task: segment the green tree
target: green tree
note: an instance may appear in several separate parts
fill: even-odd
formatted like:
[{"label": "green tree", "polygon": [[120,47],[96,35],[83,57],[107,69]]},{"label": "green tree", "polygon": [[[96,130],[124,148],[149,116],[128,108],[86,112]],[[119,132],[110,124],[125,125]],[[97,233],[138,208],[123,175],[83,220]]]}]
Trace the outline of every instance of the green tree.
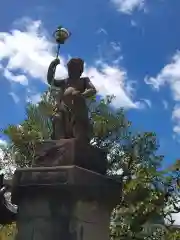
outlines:
[{"label": "green tree", "polygon": [[171,214],[180,212],[180,208],[178,207],[179,197],[179,188],[178,184],[179,178],[179,169],[173,165],[171,169],[160,171],[162,166],[163,156],[157,155],[158,143],[155,134],[151,133],[145,133],[136,135],[128,134],[128,143],[124,147],[124,151],[121,155],[120,166],[123,170],[122,181],[123,179],[123,186],[122,199],[118,207],[113,211],[112,230],[112,239],[151,239],[155,240],[164,239],[173,239],[173,236],[180,234],[178,230],[174,234],[171,230],[171,226],[174,222]]}]

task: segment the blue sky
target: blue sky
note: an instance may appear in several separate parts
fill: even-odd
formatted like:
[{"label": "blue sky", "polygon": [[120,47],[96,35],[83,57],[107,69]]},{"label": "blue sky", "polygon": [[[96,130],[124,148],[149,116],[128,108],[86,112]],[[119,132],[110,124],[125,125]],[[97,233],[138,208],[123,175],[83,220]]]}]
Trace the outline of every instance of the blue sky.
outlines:
[{"label": "blue sky", "polygon": [[85,74],[90,77],[101,95],[112,94],[116,95],[115,107],[123,106],[127,111],[127,116],[133,123],[134,131],[152,131],[156,132],[160,145],[160,152],[165,155],[165,166],[179,157],[180,113],[180,55],[178,51],[180,47],[180,30],[179,26],[180,18],[179,12],[180,6],[180,0],[94,0],[90,1],[78,0],[74,1],[66,0],[59,1],[41,0],[21,1],[21,4],[7,0],[1,3],[0,28],[0,106],[1,112],[0,127],[4,128],[10,123],[18,124],[24,117],[24,109],[27,101],[37,102],[40,94],[48,87],[45,83],[47,67],[55,54],[55,48],[51,34],[59,24],[62,24],[72,32],[72,36],[63,47],[61,53],[62,64],[57,71],[57,75],[62,77],[66,75],[65,64],[69,57],[74,56],[82,57],[86,63],[86,69]]}]

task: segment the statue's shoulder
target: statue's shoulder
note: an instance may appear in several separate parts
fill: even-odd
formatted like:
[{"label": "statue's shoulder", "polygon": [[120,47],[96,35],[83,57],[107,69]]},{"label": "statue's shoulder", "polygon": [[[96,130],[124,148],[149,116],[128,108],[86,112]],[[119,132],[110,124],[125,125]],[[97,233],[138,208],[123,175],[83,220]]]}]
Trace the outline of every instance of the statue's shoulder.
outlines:
[{"label": "statue's shoulder", "polygon": [[82,81],[86,83],[88,83],[90,81],[89,77],[82,77],[80,78],[81,80]]},{"label": "statue's shoulder", "polygon": [[89,81],[89,77],[81,77],[80,79],[83,81]]},{"label": "statue's shoulder", "polygon": [[67,79],[67,78],[63,79],[56,79],[54,82],[55,87],[61,87],[59,88],[65,87],[68,80]]},{"label": "statue's shoulder", "polygon": [[90,80],[89,77],[81,77],[82,78],[80,78],[82,82],[83,80],[84,88],[86,88],[89,83]]}]

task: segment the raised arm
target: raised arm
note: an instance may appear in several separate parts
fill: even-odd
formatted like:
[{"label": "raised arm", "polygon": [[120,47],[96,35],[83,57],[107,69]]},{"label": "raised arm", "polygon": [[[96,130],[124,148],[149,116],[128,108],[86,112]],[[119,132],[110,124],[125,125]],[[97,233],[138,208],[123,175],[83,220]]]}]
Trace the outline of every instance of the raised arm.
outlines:
[{"label": "raised arm", "polygon": [[95,87],[92,83],[88,77],[86,78],[85,79],[85,90],[82,94],[83,96],[87,98],[93,96],[97,93],[97,91]]},{"label": "raised arm", "polygon": [[51,62],[48,69],[47,76],[47,81],[49,85],[51,85],[53,81],[53,85],[57,87],[63,87],[64,83],[64,81],[59,81],[54,78],[57,65],[60,63],[60,60],[57,58]]}]

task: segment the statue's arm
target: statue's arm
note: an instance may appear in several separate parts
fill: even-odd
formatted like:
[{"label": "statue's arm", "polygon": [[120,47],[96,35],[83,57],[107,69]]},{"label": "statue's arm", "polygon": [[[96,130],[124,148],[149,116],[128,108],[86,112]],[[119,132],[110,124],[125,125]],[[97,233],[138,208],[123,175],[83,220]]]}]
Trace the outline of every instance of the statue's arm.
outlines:
[{"label": "statue's arm", "polygon": [[51,85],[53,81],[53,85],[56,87],[60,87],[61,89],[64,85],[64,81],[59,80],[54,78],[57,65],[61,62],[60,61],[58,58],[54,60],[50,63],[47,74],[47,81],[49,85]]},{"label": "statue's arm", "polygon": [[85,84],[86,82],[85,87],[86,85],[85,90],[82,94],[83,96],[87,98],[93,96],[97,93],[97,91],[95,87],[92,83],[89,78],[85,78]]}]

